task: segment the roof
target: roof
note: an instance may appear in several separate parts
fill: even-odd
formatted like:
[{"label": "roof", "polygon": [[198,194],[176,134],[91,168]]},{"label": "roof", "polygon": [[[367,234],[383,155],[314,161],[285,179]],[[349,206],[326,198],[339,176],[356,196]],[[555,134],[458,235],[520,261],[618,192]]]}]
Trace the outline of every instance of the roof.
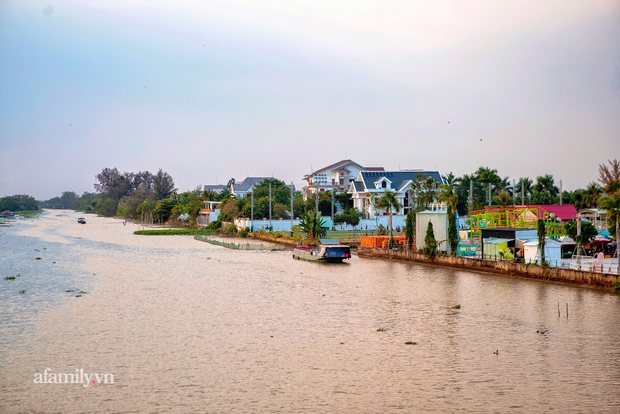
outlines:
[{"label": "roof", "polygon": [[338,245],[340,244],[339,240],[335,239],[322,238],[318,241],[320,241],[320,244],[327,245]]},{"label": "roof", "polygon": [[360,173],[361,181],[363,182],[365,189],[375,189],[374,183],[384,177],[392,183],[392,190],[396,189],[400,189],[409,181],[415,181],[418,175],[427,175],[434,179],[441,184],[443,184],[443,180],[440,173],[437,171],[363,171]]},{"label": "roof", "polygon": [[322,168],[318,169],[311,173],[307,174],[303,177],[304,180],[318,172],[326,170],[333,170],[339,168],[345,167],[347,165],[351,164],[361,170],[376,171],[384,171],[384,167],[365,167],[355,162],[350,159],[345,159],[347,160],[342,160]]},{"label": "roof", "polygon": [[362,192],[364,191],[364,187],[363,182],[359,181],[355,181],[353,182],[354,186],[356,192]]},{"label": "roof", "polygon": [[514,240],[515,239],[496,238],[487,238],[489,239],[484,239],[484,244],[501,244],[509,242]]},{"label": "roof", "polygon": [[203,191],[213,191],[217,193],[221,192],[222,191],[228,187],[225,185],[204,185],[204,187]]},{"label": "roof", "polygon": [[238,183],[234,183],[234,192],[246,192],[250,190],[250,188],[257,184],[258,184],[267,179],[271,179],[273,177],[246,177],[245,179]]},{"label": "roof", "polygon": [[[575,220],[576,216],[576,209],[574,205],[570,204],[564,204],[562,205],[534,205],[531,207],[538,207],[539,211],[547,212],[552,214],[563,221]],[[542,216],[538,218],[543,218]]]}]

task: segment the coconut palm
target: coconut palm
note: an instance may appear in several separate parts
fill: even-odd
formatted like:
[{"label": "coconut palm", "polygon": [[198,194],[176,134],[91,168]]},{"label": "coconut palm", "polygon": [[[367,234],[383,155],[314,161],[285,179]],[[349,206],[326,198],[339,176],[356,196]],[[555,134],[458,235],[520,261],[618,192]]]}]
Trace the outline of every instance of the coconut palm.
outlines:
[{"label": "coconut palm", "polygon": [[602,164],[599,165],[599,181],[605,193],[610,194],[620,191],[620,162],[616,159],[612,160],[608,160],[609,166]]},{"label": "coconut palm", "polygon": [[456,192],[448,185],[440,185],[440,192],[438,196],[438,201],[446,204],[448,216],[448,241],[452,255],[455,255],[458,247],[458,232],[456,222],[456,210],[458,202],[458,198]]},{"label": "coconut palm", "polygon": [[601,196],[598,200],[598,204],[600,208],[606,211],[607,216],[615,220],[615,228],[616,244],[620,239],[620,191],[616,191],[614,194]]},{"label": "coconut palm", "polygon": [[493,197],[494,202],[498,204],[499,206],[504,207],[511,205],[512,198],[508,192],[508,191],[504,190],[500,190],[497,195],[497,196]]},{"label": "coconut palm", "polygon": [[598,185],[594,183],[590,183],[586,188],[584,194],[584,203],[587,208],[596,208],[598,203],[598,198],[602,195],[603,191]]},{"label": "coconut palm", "polygon": [[523,194],[523,197],[521,199],[521,204],[524,205],[526,204],[524,197],[525,198],[531,199],[532,188],[533,182],[529,177],[524,177],[519,179],[516,186],[516,190],[517,194]]},{"label": "coconut palm", "polygon": [[384,208],[389,215],[389,225],[390,231],[392,234],[392,215],[395,209],[397,211],[402,208],[402,204],[400,202],[396,197],[396,193],[388,190],[381,197],[376,200],[377,207]]},{"label": "coconut palm", "polygon": [[303,232],[307,233],[307,237],[312,240],[316,239],[320,236],[322,228],[326,222],[321,217],[319,213],[313,210],[306,213],[302,217],[299,224],[300,228]]},{"label": "coconut palm", "polygon": [[447,174],[442,176],[443,179],[445,184],[449,186],[454,191],[455,191],[457,187],[461,180],[462,179],[457,177],[451,172]]}]

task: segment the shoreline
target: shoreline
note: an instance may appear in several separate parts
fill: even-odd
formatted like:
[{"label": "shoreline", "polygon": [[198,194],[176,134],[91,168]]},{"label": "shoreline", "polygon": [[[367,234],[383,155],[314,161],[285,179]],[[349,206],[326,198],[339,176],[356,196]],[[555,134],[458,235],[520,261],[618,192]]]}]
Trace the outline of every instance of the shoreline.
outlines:
[{"label": "shoreline", "polygon": [[552,282],[567,285],[585,287],[606,291],[612,291],[613,283],[619,282],[620,276],[611,274],[589,272],[551,267],[542,267],[535,265],[527,265],[519,263],[488,261],[455,256],[439,256],[432,260],[428,258],[423,254],[411,251],[398,251],[374,248],[358,248],[358,256],[362,257],[404,261],[430,265],[488,273],[501,274],[507,276],[540,281]]}]

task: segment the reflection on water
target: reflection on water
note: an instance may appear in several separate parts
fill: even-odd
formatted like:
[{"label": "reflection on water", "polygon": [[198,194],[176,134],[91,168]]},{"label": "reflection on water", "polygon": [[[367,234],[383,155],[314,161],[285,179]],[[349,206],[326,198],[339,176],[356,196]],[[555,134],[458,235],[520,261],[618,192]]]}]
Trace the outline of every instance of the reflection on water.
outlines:
[{"label": "reflection on water", "polygon": [[[3,251],[10,245],[17,259],[5,256],[1,259],[2,307],[0,334],[0,412],[44,411],[50,412],[118,411],[151,412],[287,412],[476,411],[619,411],[620,398],[620,297],[603,292],[478,273],[353,257],[348,265],[333,266],[292,260],[290,252],[235,251],[197,241],[190,236],[132,236],[133,226],[123,226],[122,221],[92,217],[85,226],[76,224],[78,214],[70,213],[60,218],[49,212],[43,219],[0,230]],[[85,387],[75,384],[33,384],[34,374],[46,369],[57,372],[83,371],[114,374],[115,383]],[[6,271],[22,274],[11,286],[3,279]],[[64,292],[72,286],[90,292],[80,297]],[[18,284],[30,284],[25,295],[18,294]],[[31,253],[41,254],[43,260],[35,261]]]}]

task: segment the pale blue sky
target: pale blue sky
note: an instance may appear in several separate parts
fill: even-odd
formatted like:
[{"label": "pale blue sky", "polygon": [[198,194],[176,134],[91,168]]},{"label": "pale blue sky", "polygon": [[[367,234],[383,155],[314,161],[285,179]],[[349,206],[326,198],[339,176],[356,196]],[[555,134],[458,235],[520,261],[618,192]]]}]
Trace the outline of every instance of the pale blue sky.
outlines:
[{"label": "pale blue sky", "polygon": [[23,192],[45,200],[66,190],[93,191],[94,176],[106,166],[128,171],[164,169],[172,175],[181,192],[203,184],[224,183],[231,177],[272,175],[300,185],[302,175],[346,157],[368,166],[436,169],[461,175],[485,165],[497,169],[500,175],[516,178],[550,173],[568,189],[582,187],[597,177],[597,165],[609,158],[620,158],[620,1],[396,1],[139,1],[101,0],[20,1],[0,0],[0,196]]}]

